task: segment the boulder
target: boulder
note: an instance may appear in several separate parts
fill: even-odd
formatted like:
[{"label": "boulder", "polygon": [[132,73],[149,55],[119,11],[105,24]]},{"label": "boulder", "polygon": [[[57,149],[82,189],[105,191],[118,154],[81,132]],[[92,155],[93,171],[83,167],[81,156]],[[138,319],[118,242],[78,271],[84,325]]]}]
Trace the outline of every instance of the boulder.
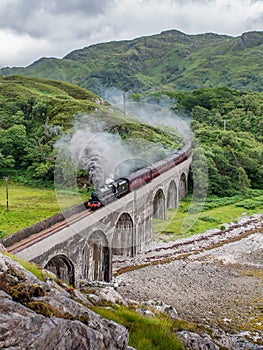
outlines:
[{"label": "boulder", "polygon": [[154,317],[155,317],[155,314],[151,311],[147,309],[143,308],[140,308],[136,309],[136,312],[143,316]]},{"label": "boulder", "polygon": [[55,350],[80,349],[124,350],[128,349],[128,332],[126,328],[112,321],[106,320],[88,308],[90,302],[82,295],[68,287],[64,289],[63,284],[59,286],[55,281],[51,280],[45,281],[41,281],[31,273],[9,257],[0,254],[0,301],[1,305],[0,314],[0,348],[35,349]]},{"label": "boulder", "polygon": [[120,304],[126,306],[128,306],[127,302],[124,299],[113,287],[108,286],[106,287],[97,289],[95,294],[94,301],[97,303],[103,303]]},{"label": "boulder", "polygon": [[172,306],[166,304],[162,301],[153,299],[154,300],[148,300],[143,302],[143,304],[152,308],[162,313],[164,313],[171,317],[172,319],[176,319],[178,318],[178,314],[175,308]]},{"label": "boulder", "polygon": [[186,348],[190,350],[218,350],[221,348],[214,343],[209,335],[204,333],[202,334],[198,334],[193,332],[187,331],[180,331],[182,332],[177,332],[176,335],[183,343]]}]

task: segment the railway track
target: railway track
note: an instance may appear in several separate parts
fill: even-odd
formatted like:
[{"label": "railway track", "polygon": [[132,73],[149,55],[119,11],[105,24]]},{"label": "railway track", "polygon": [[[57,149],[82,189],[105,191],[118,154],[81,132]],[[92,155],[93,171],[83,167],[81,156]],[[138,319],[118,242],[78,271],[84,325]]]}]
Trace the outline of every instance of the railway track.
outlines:
[{"label": "railway track", "polygon": [[64,220],[48,228],[30,236],[6,248],[7,252],[13,254],[14,254],[24,249],[29,246],[30,246],[54,234],[82,218],[92,214],[92,210],[85,210],[81,212],[73,215],[71,217]]},{"label": "railway track", "polygon": [[115,277],[126,272],[153,265],[169,263],[174,260],[184,259],[192,255],[200,253],[203,251],[209,250],[229,243],[237,241],[257,232],[263,232],[263,215],[255,215],[255,216],[236,224],[231,224],[224,230],[218,230],[201,234],[187,238],[163,244],[161,243],[157,246],[144,251],[136,257],[123,259],[120,257],[116,257],[113,261],[113,271]]}]

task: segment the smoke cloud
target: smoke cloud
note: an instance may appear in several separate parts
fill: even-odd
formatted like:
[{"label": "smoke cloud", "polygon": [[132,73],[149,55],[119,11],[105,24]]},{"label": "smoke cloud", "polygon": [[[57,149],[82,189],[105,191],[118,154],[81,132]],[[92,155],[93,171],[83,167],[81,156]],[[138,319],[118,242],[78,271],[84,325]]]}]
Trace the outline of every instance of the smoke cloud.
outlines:
[{"label": "smoke cloud", "polygon": [[129,156],[124,145],[122,145],[120,136],[115,134],[111,134],[102,130],[100,131],[96,131],[91,127],[87,125],[80,129],[77,129],[70,140],[69,149],[72,159],[77,167],[78,168],[85,169],[89,174],[96,190],[103,185],[108,178],[114,178],[114,170],[117,164],[124,158],[124,159]]},{"label": "smoke cloud", "polygon": [[[135,136],[131,138],[123,139],[117,131],[123,128],[128,129],[135,129],[135,135],[139,124],[145,124],[151,127],[157,127],[169,132],[175,132],[182,135],[189,131],[186,125],[173,115],[168,115],[168,111],[152,105],[134,104],[128,103],[128,113],[136,116],[136,119],[131,119],[129,115],[123,120],[123,125],[119,122],[115,125],[108,121],[98,121],[96,114],[87,116],[78,117],[75,123],[71,134],[59,140],[56,146],[63,150],[63,157],[69,157],[77,169],[84,169],[89,175],[95,188],[99,188],[109,181],[120,177],[124,177],[133,171],[140,169],[168,156],[173,150],[166,149],[161,142],[142,139]],[[60,164],[68,164],[66,162]]]},{"label": "smoke cloud", "polygon": [[136,116],[141,122],[160,128],[164,130],[175,132],[182,137],[185,143],[191,139],[193,135],[190,126],[191,117],[186,117],[183,119],[170,111],[171,104],[168,100],[162,99],[162,104],[160,105],[152,104],[143,102],[141,103],[130,102],[126,104],[126,108],[131,114]]},{"label": "smoke cloud", "polygon": [[154,101],[151,97],[145,97],[139,102],[135,102],[125,98],[125,93],[117,88],[107,88],[103,93],[103,97],[107,100],[112,104],[123,110],[123,109],[138,120],[143,123],[163,129],[169,131],[169,130],[175,132],[179,135],[183,137],[185,143],[192,139],[193,135],[190,125],[191,123],[191,118],[189,116],[179,117],[171,111],[172,104],[176,102],[169,97],[165,95],[159,96],[159,102],[155,97]]}]

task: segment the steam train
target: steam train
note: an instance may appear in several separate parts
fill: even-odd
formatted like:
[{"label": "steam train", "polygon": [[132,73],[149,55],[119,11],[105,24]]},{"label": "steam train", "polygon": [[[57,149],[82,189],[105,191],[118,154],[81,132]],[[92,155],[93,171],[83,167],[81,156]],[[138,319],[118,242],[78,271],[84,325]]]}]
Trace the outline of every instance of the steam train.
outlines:
[{"label": "steam train", "polygon": [[146,167],[131,173],[127,176],[117,179],[106,185],[95,192],[92,192],[91,197],[88,201],[84,203],[86,207],[92,210],[95,210],[110,203],[128,193],[137,189],[173,167],[179,164],[185,160],[191,155],[192,149],[191,143],[189,142],[180,150],[176,152],[166,158]]}]

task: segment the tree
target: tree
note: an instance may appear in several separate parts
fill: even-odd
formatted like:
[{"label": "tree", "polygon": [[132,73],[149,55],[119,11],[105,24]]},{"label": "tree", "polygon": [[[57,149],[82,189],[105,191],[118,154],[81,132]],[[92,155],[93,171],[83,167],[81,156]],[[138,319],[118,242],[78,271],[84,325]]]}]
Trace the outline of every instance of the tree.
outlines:
[{"label": "tree", "polygon": [[9,128],[6,130],[1,130],[0,128],[0,147],[3,157],[12,156],[16,163],[22,165],[25,158],[25,149],[30,146],[30,142],[28,139],[25,126],[23,125],[13,125],[13,126]]},{"label": "tree", "polygon": [[15,162],[14,158],[10,155],[9,155],[6,157],[4,157],[0,150],[0,176],[3,176],[9,173],[10,169],[14,167],[15,163]]}]

